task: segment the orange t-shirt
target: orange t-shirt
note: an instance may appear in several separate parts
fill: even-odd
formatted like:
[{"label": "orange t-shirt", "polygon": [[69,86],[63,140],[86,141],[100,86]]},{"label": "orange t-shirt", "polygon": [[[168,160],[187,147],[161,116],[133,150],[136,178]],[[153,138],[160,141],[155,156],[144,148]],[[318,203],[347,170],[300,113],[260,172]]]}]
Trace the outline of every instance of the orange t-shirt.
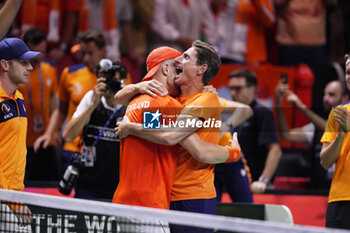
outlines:
[{"label": "orange t-shirt", "polygon": [[[350,201],[350,164],[348,160],[350,157],[350,133],[347,132],[343,140],[343,141],[338,158],[336,162],[335,171],[333,176],[329,193],[329,203],[339,201]],[[327,142],[330,143],[334,141],[338,133],[338,124],[334,118],[334,108],[332,108],[331,112],[330,112],[326,126],[325,131],[321,139],[321,143]],[[350,102],[347,102],[338,107],[346,108],[348,112],[350,109]]]},{"label": "orange t-shirt", "polygon": [[[89,69],[82,64],[72,66],[64,69],[61,75],[59,86],[58,94],[58,98],[63,102],[68,104],[67,117],[67,123],[71,120],[72,116],[80,102],[83,97],[88,91],[93,89],[97,81],[97,76],[93,73],[91,73]],[[65,143],[63,150],[76,151],[80,140],[80,136],[77,136],[73,142],[69,143]]]},{"label": "orange t-shirt", "polygon": [[[178,145],[178,161],[173,188],[171,194],[171,201],[187,200],[194,199],[208,199],[216,197],[216,191],[214,185],[214,165],[200,162],[192,158],[192,156],[182,147]],[[178,99],[180,103],[186,106],[181,113],[196,116],[205,120],[211,119],[214,120],[221,120],[220,110],[220,106],[218,98],[214,93],[204,92],[188,96],[180,96]],[[219,128],[211,127],[213,128],[201,128],[196,132],[201,139],[205,141],[217,144],[219,143]]]},{"label": "orange t-shirt", "polygon": [[[23,94],[25,106],[27,110],[28,125],[27,136],[27,147],[33,147],[35,140],[44,133],[45,130],[49,123],[50,117],[51,97],[56,94],[57,90],[57,71],[55,67],[47,61],[42,61],[40,65],[42,73],[42,82],[43,92],[41,98],[41,84],[39,70],[36,66],[29,74],[29,84],[21,85],[18,87],[19,91]],[[43,129],[40,131],[34,131],[34,116],[39,114],[42,118],[44,125]],[[33,109],[31,109],[29,90],[29,85],[32,98],[31,98]],[[43,106],[41,106],[41,101],[43,101]]]},{"label": "orange t-shirt", "polygon": [[[177,162],[177,147],[173,146],[167,146],[153,143],[134,136],[129,136],[121,140],[120,159],[120,180],[116,191],[113,198],[113,202],[117,203],[157,208],[168,209],[170,202],[170,194],[174,179]],[[162,97],[158,96],[154,98],[147,95],[140,95],[133,99],[129,104],[125,114],[131,122],[139,123],[143,123],[143,111],[155,111],[159,110],[161,117],[166,116],[172,118],[171,120],[175,120],[177,116],[182,111],[182,105],[176,100],[169,96]]]}]

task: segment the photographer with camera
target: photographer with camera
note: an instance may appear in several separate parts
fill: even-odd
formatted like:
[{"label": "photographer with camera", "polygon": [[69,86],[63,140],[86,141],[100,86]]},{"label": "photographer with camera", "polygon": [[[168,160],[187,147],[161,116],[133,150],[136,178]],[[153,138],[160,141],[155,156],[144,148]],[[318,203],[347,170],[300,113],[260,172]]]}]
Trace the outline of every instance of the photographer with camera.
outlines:
[{"label": "photographer with camera", "polygon": [[76,183],[75,192],[75,198],[94,199],[105,199],[112,200],[113,195],[119,181],[119,152],[120,140],[114,133],[115,123],[123,118],[125,111],[125,107],[116,103],[114,96],[117,91],[123,88],[127,73],[125,66],[120,62],[113,62],[108,59],[102,59],[97,67],[96,72],[98,79],[94,89],[87,92],[79,104],[71,120],[64,129],[63,136],[65,140],[69,142],[74,140],[83,129],[83,135],[81,145],[83,148],[82,153],[77,153],[72,157],[70,166],[67,169],[59,185],[60,192],[64,194],[69,194]]}]

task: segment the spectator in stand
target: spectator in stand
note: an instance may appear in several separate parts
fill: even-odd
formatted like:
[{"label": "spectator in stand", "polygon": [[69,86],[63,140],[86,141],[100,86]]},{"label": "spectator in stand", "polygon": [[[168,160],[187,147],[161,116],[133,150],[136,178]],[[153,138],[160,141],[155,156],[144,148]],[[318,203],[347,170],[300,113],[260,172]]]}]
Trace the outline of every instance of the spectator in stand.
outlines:
[{"label": "spectator in stand", "polygon": [[[58,165],[56,161],[56,151],[52,140],[48,145],[44,145],[39,148],[34,148],[35,141],[39,136],[43,135],[49,125],[50,117],[55,109],[58,107],[56,94],[58,85],[57,82],[56,69],[50,61],[43,60],[43,56],[31,60],[31,63],[34,69],[29,74],[29,79],[27,85],[20,85],[19,88],[24,97],[24,101],[27,112],[28,125],[27,134],[27,151],[26,180],[36,180],[57,181],[59,178],[58,169]],[[47,45],[46,33],[40,29],[34,28],[30,28],[25,34],[23,38],[24,41],[31,50],[39,51],[45,56]],[[56,146],[60,145],[59,141]]]},{"label": "spectator in stand", "polygon": [[78,20],[79,0],[26,0],[23,4],[20,17],[19,16],[20,21],[12,28],[12,34],[16,34],[16,30],[21,33],[17,36],[23,36],[29,28],[35,27],[43,30],[47,35],[47,39],[50,50],[49,55],[50,59],[57,64],[62,59],[66,52],[68,52],[71,45],[74,41],[76,34],[76,29]]},{"label": "spectator in stand", "polygon": [[0,4],[0,19],[1,17],[0,26],[0,40],[5,36],[13,21],[23,1],[24,0],[8,0],[3,4],[4,5]]},{"label": "spectator in stand", "polygon": [[238,140],[241,146],[242,151],[248,163],[252,177],[251,190],[255,193],[259,193],[264,192],[267,187],[270,183],[277,168],[282,153],[275,128],[274,119],[271,111],[258,103],[256,99],[257,85],[258,85],[255,73],[248,69],[242,69],[234,71],[230,75],[229,87],[231,94],[233,100],[249,105],[253,109],[254,115],[234,130],[238,133]]},{"label": "spectator in stand", "polygon": [[[66,117],[69,122],[73,114],[82,98],[88,91],[93,89],[97,81],[97,77],[95,73],[95,70],[100,60],[105,57],[106,42],[102,33],[92,30],[91,30],[84,33],[80,38],[81,52],[83,56],[83,64],[67,67],[63,70],[61,77],[58,91],[59,105],[58,109],[54,111],[53,116],[54,119],[50,121],[50,124],[44,135],[43,135],[37,139],[35,147],[39,147],[40,143],[48,144],[54,134],[63,124]],[[73,142],[64,144],[62,157],[63,161],[63,166],[66,167],[72,155],[79,150],[78,146],[80,139],[79,135]]]},{"label": "spectator in stand", "polygon": [[276,23],[274,7],[271,1],[267,0],[213,0],[211,3],[212,10],[215,17],[215,27],[216,31],[212,36],[211,41],[217,48],[224,63],[262,63],[267,61],[267,55],[266,36],[267,30],[272,28]]},{"label": "spectator in stand", "polygon": [[342,11],[343,20],[344,25],[345,37],[345,51],[349,51],[350,49],[350,2],[346,0],[339,0],[339,4]]},{"label": "spectator in stand", "polygon": [[336,6],[338,0],[316,0],[312,1],[298,0],[275,0],[275,4],[277,17],[277,26],[276,40],[279,46],[278,64],[286,66],[298,65],[300,63],[305,63],[309,65],[327,65],[328,61],[326,46],[327,41],[326,34],[326,15],[329,8]]},{"label": "spectator in stand", "polygon": [[209,5],[207,1],[197,0],[154,0],[153,19],[151,25],[151,32],[149,36],[149,42],[148,49],[149,51],[157,47],[166,45],[181,51],[183,51],[191,47],[192,42],[197,39],[201,39],[201,35],[207,39],[214,33],[214,24],[213,17],[210,11]]},{"label": "spectator in stand", "polygon": [[[335,164],[335,170],[330,189],[329,198],[326,216],[326,227],[337,228],[350,229],[350,223],[349,219],[350,213],[350,188],[349,175],[350,169],[348,160],[349,156],[350,134],[349,135],[350,127],[350,106],[348,101],[345,104],[339,105],[331,110],[327,122],[325,131],[321,139],[321,143],[323,143],[320,155],[321,165],[326,169],[328,169]],[[347,89],[350,90],[350,60],[348,54],[346,57],[345,80]]]},{"label": "spectator in stand", "polygon": [[86,30],[91,29],[103,32],[106,39],[106,57],[113,59],[119,59],[121,55],[119,47],[120,41],[122,36],[125,37],[126,49],[126,53],[132,53],[134,47],[131,45],[130,24],[132,17],[132,9],[130,4],[128,0],[107,0],[103,1],[81,0],[80,3],[79,24],[78,31],[79,34],[84,33]]},{"label": "spectator in stand", "polygon": [[[331,177],[328,178],[327,171],[320,166],[320,155],[321,147],[320,140],[326,126],[326,121],[302,103],[298,96],[288,89],[288,84],[280,82],[276,89],[276,107],[278,128],[280,136],[283,140],[295,143],[302,143],[312,145],[310,151],[307,152],[311,155],[310,162],[311,168],[310,172],[311,180],[310,188],[317,189],[328,189],[330,184]],[[324,111],[329,113],[332,108],[348,100],[347,92],[343,83],[339,81],[331,81],[326,86],[324,90],[323,103]],[[311,122],[303,127],[290,129],[287,124],[283,111],[282,104],[282,100],[285,95],[287,102],[295,107],[305,115]]]},{"label": "spectator in stand", "polygon": [[[137,0],[131,0],[130,4],[132,8],[133,16],[131,21],[131,25],[130,29],[131,33],[130,39],[128,37],[123,35],[122,40],[122,46],[126,47],[128,44],[127,43],[129,39],[129,48],[131,44],[133,49],[125,48],[127,54],[126,54],[132,63],[132,69],[128,69],[133,79],[133,83],[137,83],[141,80],[138,79],[146,74],[142,74],[145,63],[145,59],[147,50],[147,33],[151,23],[153,14],[154,0],[145,0],[141,1]],[[124,61],[125,59],[124,55],[123,57]]]}]

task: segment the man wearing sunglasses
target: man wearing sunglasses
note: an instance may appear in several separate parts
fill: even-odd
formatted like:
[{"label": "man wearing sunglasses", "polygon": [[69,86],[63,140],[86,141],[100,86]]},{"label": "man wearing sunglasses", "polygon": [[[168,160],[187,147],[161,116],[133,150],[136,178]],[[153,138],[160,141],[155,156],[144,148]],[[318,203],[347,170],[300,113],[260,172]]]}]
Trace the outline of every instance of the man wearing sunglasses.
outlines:
[{"label": "man wearing sunglasses", "polygon": [[273,116],[270,110],[258,103],[256,99],[256,94],[258,85],[255,73],[248,69],[241,69],[235,71],[230,74],[229,87],[231,96],[233,100],[249,105],[253,109],[254,115],[234,130],[238,133],[238,140],[241,146],[243,154],[244,154],[251,172],[252,178],[251,188],[254,193],[260,193],[264,192],[275,172],[282,154],[277,135]]}]

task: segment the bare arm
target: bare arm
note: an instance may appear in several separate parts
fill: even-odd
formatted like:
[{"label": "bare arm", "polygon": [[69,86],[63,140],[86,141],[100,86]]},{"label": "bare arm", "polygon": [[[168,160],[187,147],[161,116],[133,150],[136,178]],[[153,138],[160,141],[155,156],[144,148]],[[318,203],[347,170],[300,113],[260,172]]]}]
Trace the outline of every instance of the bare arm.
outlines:
[{"label": "bare arm", "polygon": [[4,5],[0,10],[0,41],[5,36],[15,17],[16,16],[19,9],[20,8],[23,1],[24,0],[6,0],[5,4]]},{"label": "bare arm", "polygon": [[279,84],[276,88],[276,96],[275,103],[276,105],[277,123],[279,134],[283,140],[291,142],[300,143],[308,143],[308,139],[306,134],[299,128],[290,129],[286,121],[285,116],[283,110],[282,103],[283,97],[288,90],[288,84],[280,83]]},{"label": "bare arm", "polygon": [[275,143],[268,145],[269,150],[265,164],[265,167],[261,175],[261,176],[271,179],[277,168],[281,157],[282,153],[280,146],[278,143]]},{"label": "bare arm", "polygon": [[296,94],[290,91],[288,93],[287,99],[286,99],[288,103],[292,104],[294,106],[304,114],[319,130],[324,131],[325,129],[326,124],[326,120],[319,116],[307,107],[299,98]]},{"label": "bare arm", "polygon": [[[124,117],[123,121],[117,123],[117,127],[115,129],[116,135],[121,138],[123,138],[129,135],[133,135],[158,144],[169,145],[175,145],[196,131],[198,128],[194,127],[182,128],[178,127],[170,128],[154,129],[156,130],[148,129],[143,129],[142,124],[134,123],[130,122]],[[191,115],[181,115],[177,118],[176,122],[184,122],[188,119],[200,120],[198,118]]]},{"label": "bare arm", "polygon": [[[179,144],[185,148],[192,156],[195,159],[201,162],[206,163],[213,164],[226,162],[229,159],[230,155],[229,149],[226,147],[220,146],[216,144],[210,143],[203,140],[195,133],[194,133],[179,143]],[[240,148],[237,137],[237,133],[234,133],[233,138],[231,142],[231,148],[238,148],[239,152],[234,158],[230,158],[230,162],[234,162],[238,160],[240,156]]]},{"label": "bare arm", "polygon": [[339,132],[334,141],[330,143],[323,143],[322,148],[320,154],[320,163],[323,168],[328,169],[337,161],[340,151],[345,135],[345,132]]},{"label": "bare arm", "polygon": [[225,113],[229,113],[233,114],[229,117],[229,119],[224,123],[229,124],[233,127],[235,127],[241,124],[253,115],[253,111],[250,106],[245,104],[241,103],[235,101],[227,100],[227,104],[222,112]]},{"label": "bare arm", "polygon": [[[122,138],[128,135],[121,132],[126,130],[133,135],[155,143],[169,145],[173,145],[177,144],[177,142],[187,150],[192,156],[195,159],[202,162],[211,164],[222,163],[228,160],[230,156],[230,153],[228,148],[204,141],[193,131],[197,130],[194,127],[192,131],[185,130],[185,132],[181,131],[175,132],[163,132],[159,130],[152,131],[143,129],[141,124],[127,122],[127,119],[123,119],[123,122],[117,123],[116,134]],[[231,143],[231,148],[237,148],[239,152],[238,152],[236,156],[230,158],[230,161],[237,161],[240,156],[240,147],[237,138],[237,134],[236,132]]]},{"label": "bare arm", "polygon": [[45,133],[38,138],[37,139],[34,144],[34,151],[37,151],[42,145],[45,149],[48,145],[55,132],[59,130],[64,121],[66,117],[67,112],[68,104],[61,101],[59,103],[59,107],[55,109],[50,118],[50,121]]},{"label": "bare arm", "polygon": [[330,168],[337,160],[340,153],[340,152],[344,138],[347,132],[349,132],[349,117],[350,117],[347,110],[340,107],[341,108],[336,108],[334,111],[334,119],[338,124],[338,133],[334,140],[330,143],[325,142],[324,144],[323,142],[322,148],[320,154],[320,160],[321,166],[325,168],[326,169]]},{"label": "bare arm", "polygon": [[315,124],[316,128],[317,128],[322,131],[326,130],[325,129],[326,124],[326,120],[321,117],[305,106],[306,107],[300,108],[300,110],[311,122]]},{"label": "bare arm", "polygon": [[[282,154],[282,152],[279,144],[277,143],[273,143],[269,145],[268,146],[269,150],[265,164],[265,167],[258,181],[254,181],[251,185],[251,188],[254,193],[260,193],[264,192],[267,186],[268,182],[271,178],[275,172],[278,166],[280,158]],[[268,179],[265,182],[264,179]]]},{"label": "bare arm", "polygon": [[153,97],[155,97],[157,93],[158,95],[163,96],[167,94],[168,92],[166,88],[159,82],[155,80],[151,80],[151,81],[140,82],[136,84],[132,84],[128,85],[119,91],[118,91],[114,97],[118,104],[127,105],[134,96],[138,94],[147,94]]},{"label": "bare arm", "polygon": [[92,104],[90,104],[88,108],[87,108],[77,117],[71,119],[71,120],[66,126],[63,132],[63,136],[64,140],[68,142],[72,142],[79,134],[89,119],[90,116],[96,107]]},{"label": "bare arm", "polygon": [[95,85],[92,97],[91,96],[91,92],[88,92],[83,98],[79,104],[77,108],[77,111],[81,114],[76,117],[72,118],[65,128],[63,134],[63,138],[68,142],[72,142],[79,134],[82,130],[84,126],[88,121],[91,115],[95,109],[99,104],[101,100],[102,95],[104,94],[107,86],[105,82],[105,78],[99,78],[96,85]]}]

